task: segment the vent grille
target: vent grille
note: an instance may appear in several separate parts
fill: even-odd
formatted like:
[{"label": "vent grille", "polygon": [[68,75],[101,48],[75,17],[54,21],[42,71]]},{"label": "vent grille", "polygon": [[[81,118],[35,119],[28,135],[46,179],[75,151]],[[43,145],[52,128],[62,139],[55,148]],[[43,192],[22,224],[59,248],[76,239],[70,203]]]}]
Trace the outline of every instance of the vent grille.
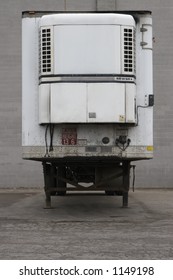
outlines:
[{"label": "vent grille", "polygon": [[124,42],[124,57],[123,55],[124,64],[123,62],[124,67],[123,72],[126,73],[131,73],[131,74],[135,73],[135,30],[132,28],[124,28],[124,32],[123,36]]},{"label": "vent grille", "polygon": [[46,28],[41,28],[39,38],[40,45],[39,50],[40,55],[39,60],[39,68],[40,74],[46,75],[47,74],[51,74],[52,72],[52,29],[48,27]]}]

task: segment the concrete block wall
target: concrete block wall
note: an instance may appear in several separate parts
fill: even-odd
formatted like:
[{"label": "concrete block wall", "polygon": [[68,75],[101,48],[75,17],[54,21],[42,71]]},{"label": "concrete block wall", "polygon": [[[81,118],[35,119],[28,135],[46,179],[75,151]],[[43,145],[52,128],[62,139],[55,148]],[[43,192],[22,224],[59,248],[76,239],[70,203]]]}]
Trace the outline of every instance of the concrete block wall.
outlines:
[{"label": "concrete block wall", "polygon": [[0,188],[19,187],[41,187],[43,184],[42,167],[40,163],[26,161],[22,160],[21,151],[21,12],[25,10],[63,10],[72,11],[117,10],[152,10],[153,14],[153,24],[155,41],[154,48],[154,86],[155,100],[154,127],[155,159],[149,161],[136,163],[136,186],[141,187],[149,187],[172,188],[173,170],[173,166],[172,162],[173,156],[173,96],[172,92],[173,70],[173,33],[172,28],[173,8],[173,4],[172,0],[159,1],[151,0],[135,0],[131,1],[127,0],[51,0],[7,0],[5,1],[0,1],[0,36],[1,40],[0,45]]}]

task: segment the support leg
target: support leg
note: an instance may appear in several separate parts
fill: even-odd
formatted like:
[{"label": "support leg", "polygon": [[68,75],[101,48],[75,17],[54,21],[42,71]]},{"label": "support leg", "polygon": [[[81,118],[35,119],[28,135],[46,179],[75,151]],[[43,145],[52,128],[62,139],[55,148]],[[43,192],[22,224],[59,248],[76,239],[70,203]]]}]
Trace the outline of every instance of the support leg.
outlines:
[{"label": "support leg", "polygon": [[127,208],[128,206],[128,192],[123,192],[123,201],[122,206],[123,208]]},{"label": "support leg", "polygon": [[46,201],[45,199],[46,204],[44,208],[47,209],[51,209],[52,208],[51,205],[51,198],[50,191],[46,190],[46,187],[45,189]]},{"label": "support leg", "polygon": [[50,164],[43,162],[43,166],[44,180],[45,187],[44,187],[46,199],[45,201],[46,203],[45,207],[46,209],[50,209],[51,207],[51,192],[50,188],[52,187],[51,184],[52,180],[50,179],[52,179],[51,168],[52,168],[51,164]]},{"label": "support leg", "polygon": [[127,208],[128,206],[128,196],[130,181],[130,161],[124,161],[122,167],[123,165],[123,187],[124,191],[123,192],[122,203],[122,207]]},{"label": "support leg", "polygon": [[[62,180],[57,180],[57,186],[58,192],[57,190],[57,195],[62,196],[66,195],[66,182],[60,181]],[[65,167],[61,166],[62,167],[58,167],[58,176],[63,177],[61,178],[66,178],[66,171]],[[60,189],[62,190],[59,190]]]}]

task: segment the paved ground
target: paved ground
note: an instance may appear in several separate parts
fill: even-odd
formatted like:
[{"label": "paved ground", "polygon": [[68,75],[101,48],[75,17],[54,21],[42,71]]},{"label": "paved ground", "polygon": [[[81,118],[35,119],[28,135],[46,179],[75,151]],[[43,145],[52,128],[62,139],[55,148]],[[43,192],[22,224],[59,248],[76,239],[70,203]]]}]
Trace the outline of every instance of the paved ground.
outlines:
[{"label": "paved ground", "polygon": [[102,195],[68,195],[65,197],[53,197],[52,202],[53,209],[43,209],[44,205],[44,194],[42,190],[14,190],[6,191],[0,190],[0,259],[173,259],[173,190],[137,190],[129,194],[129,208],[124,210],[121,206],[121,197],[113,197]]}]

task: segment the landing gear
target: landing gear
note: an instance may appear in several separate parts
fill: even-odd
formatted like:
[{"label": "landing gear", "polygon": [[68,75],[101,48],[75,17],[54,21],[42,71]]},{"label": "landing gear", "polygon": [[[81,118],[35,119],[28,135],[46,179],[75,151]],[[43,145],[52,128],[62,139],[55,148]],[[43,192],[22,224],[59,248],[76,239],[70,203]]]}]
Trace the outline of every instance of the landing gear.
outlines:
[{"label": "landing gear", "polygon": [[127,208],[128,206],[128,195],[130,184],[130,161],[123,161],[122,165],[123,169],[123,193],[122,206],[123,208]]},{"label": "landing gear", "polygon": [[123,192],[123,198],[122,203],[123,201],[122,206],[123,208],[127,208],[128,206],[128,192]]},{"label": "landing gear", "polygon": [[[55,165],[50,163],[44,162],[43,163],[44,182],[45,187],[44,187],[46,199],[46,208],[51,208],[51,196],[61,195],[65,195],[66,193],[66,182],[62,181],[61,179],[63,179],[65,176],[65,167],[59,167],[59,168]],[[57,178],[62,178],[60,179]]]},{"label": "landing gear", "polygon": [[105,191],[105,194],[109,196],[115,196],[113,195],[118,196],[122,196],[122,206],[123,208],[127,208],[128,206],[128,192],[121,192],[109,191]]},{"label": "landing gear", "polygon": [[105,194],[111,196],[122,196],[122,207],[124,208],[128,207],[128,196],[130,181],[130,162],[128,161],[123,161],[121,166],[117,167],[117,170],[122,171],[118,173],[116,178],[116,174],[114,178],[110,183],[110,185],[108,189],[109,190],[105,190]]},{"label": "landing gear", "polygon": [[[57,178],[57,195],[62,196],[66,195],[66,182],[62,181],[61,180]],[[65,167],[58,167],[58,177],[65,178],[66,176],[66,171]]]},{"label": "landing gear", "polygon": [[[72,187],[68,186],[68,191],[105,191],[105,194],[111,196],[117,195],[118,196],[122,196],[122,207],[128,207],[128,196],[130,180],[130,161],[123,161],[104,165],[92,165],[90,164],[82,166],[71,164],[66,165],[64,164],[59,164],[55,162],[43,162],[44,181],[45,185],[46,204],[46,208],[51,208],[51,196],[65,196],[67,189],[67,183]],[[83,186],[80,182],[89,183],[94,183],[88,187]]]},{"label": "landing gear", "polygon": [[44,181],[45,187],[44,187],[46,199],[46,204],[45,208],[51,208],[51,195],[52,179],[52,166],[50,164],[44,163],[43,164],[43,169],[44,177]]}]

